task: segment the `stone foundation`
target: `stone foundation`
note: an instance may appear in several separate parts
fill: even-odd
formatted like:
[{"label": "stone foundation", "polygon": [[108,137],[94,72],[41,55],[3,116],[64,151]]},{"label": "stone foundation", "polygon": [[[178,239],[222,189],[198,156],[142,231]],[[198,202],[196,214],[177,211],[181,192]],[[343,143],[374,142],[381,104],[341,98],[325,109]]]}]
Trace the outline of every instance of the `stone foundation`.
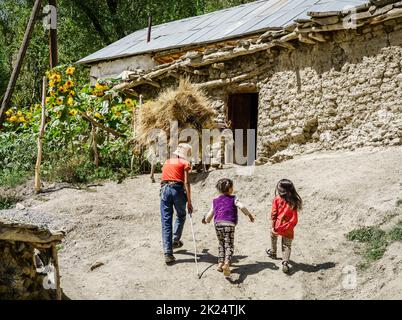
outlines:
[{"label": "stone foundation", "polygon": [[54,299],[55,295],[54,291],[46,290],[43,285],[43,282],[46,275],[37,273],[36,267],[34,261],[34,247],[29,244],[24,242],[4,241],[0,241],[0,300],[45,300]]}]

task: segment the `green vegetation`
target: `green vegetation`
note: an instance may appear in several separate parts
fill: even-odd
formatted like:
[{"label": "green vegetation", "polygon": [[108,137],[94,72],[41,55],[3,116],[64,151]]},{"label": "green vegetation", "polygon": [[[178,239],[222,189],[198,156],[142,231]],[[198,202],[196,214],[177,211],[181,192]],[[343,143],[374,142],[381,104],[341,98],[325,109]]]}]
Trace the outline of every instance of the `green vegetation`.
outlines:
[{"label": "green vegetation", "polygon": [[361,268],[366,268],[368,262],[376,261],[382,258],[385,252],[388,245],[394,241],[402,241],[402,222],[400,222],[395,226],[388,232],[386,232],[375,226],[359,228],[348,233],[346,236],[349,241],[354,241],[366,244],[365,245],[362,254],[366,261],[367,262],[362,263]]},{"label": "green vegetation", "polygon": [[[70,67],[74,62],[137,30],[147,26],[148,16],[152,15],[153,25],[159,24],[249,2],[254,0],[178,0],[174,1],[150,0],[129,1],[125,0],[58,0],[58,18],[57,22],[59,65],[55,70],[49,70],[49,31],[45,31],[42,24],[42,14],[38,17],[32,37],[6,116],[6,122],[0,125],[0,187],[15,187],[33,176],[37,153],[37,143],[41,114],[41,94],[42,78],[46,73],[48,80],[48,88],[46,104],[46,129],[43,141],[43,151],[42,168],[43,178],[49,181],[64,181],[74,183],[85,183],[102,179],[114,179],[120,182],[124,177],[146,171],[150,168],[139,151],[133,154],[133,147],[130,143],[131,131],[131,114],[137,103],[128,97],[112,94],[111,89],[114,83],[110,80],[98,82],[94,87],[89,85],[89,70],[85,67]],[[20,47],[28,20],[35,0],[2,0],[0,4],[0,101],[4,94],[16,55]],[[93,127],[82,113],[86,113],[100,124],[113,130],[122,136],[117,137],[101,129],[96,129],[97,158],[94,150]]]},{"label": "green vegetation", "polygon": [[12,195],[0,195],[0,210],[12,208],[15,204],[19,202],[21,199],[16,196]]}]

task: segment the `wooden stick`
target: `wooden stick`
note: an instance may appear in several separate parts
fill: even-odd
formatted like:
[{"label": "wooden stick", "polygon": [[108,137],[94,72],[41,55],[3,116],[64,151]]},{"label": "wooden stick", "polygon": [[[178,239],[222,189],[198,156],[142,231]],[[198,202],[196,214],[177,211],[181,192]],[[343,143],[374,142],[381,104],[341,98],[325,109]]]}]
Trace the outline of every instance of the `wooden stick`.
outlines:
[{"label": "wooden stick", "polygon": [[97,145],[97,141],[96,128],[94,124],[92,123],[91,122],[92,132],[92,144],[94,155],[94,163],[96,167],[99,167],[99,155]]},{"label": "wooden stick", "polygon": [[60,273],[59,266],[57,249],[55,244],[53,244],[52,247],[52,255],[53,263],[55,268],[55,272],[56,290],[56,294],[57,300],[61,300],[62,299],[61,288]]},{"label": "wooden stick", "polygon": [[35,182],[34,187],[37,194],[41,192],[41,182],[40,169],[42,158],[42,141],[45,130],[46,116],[45,112],[46,106],[46,100],[47,82],[46,77],[43,77],[42,90],[42,102],[41,119],[41,123],[39,132],[37,140],[37,145],[38,149],[37,154],[37,159],[35,167]]},{"label": "wooden stick", "polygon": [[98,123],[96,120],[84,112],[80,112],[81,116],[95,126],[115,136],[116,137],[123,137],[123,135],[113,129],[103,125],[103,124]]}]

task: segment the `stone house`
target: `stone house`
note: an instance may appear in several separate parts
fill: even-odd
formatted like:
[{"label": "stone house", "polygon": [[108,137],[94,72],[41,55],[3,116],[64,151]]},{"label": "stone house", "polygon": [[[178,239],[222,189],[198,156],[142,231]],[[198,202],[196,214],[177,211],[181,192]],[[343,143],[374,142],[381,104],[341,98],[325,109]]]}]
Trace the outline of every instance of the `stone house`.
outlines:
[{"label": "stone house", "polygon": [[261,0],[236,7],[152,27],[150,41],[147,42],[148,29],[139,30],[78,62],[91,66],[91,81],[111,77],[122,79],[115,88],[135,97],[141,95],[146,99],[154,98],[164,88],[176,85],[181,77],[189,77],[192,82],[206,90],[217,112],[217,125],[234,129],[257,129],[257,157],[260,162],[274,162],[289,158],[296,154],[321,150],[354,149],[358,147],[397,145],[402,144],[402,1],[388,0],[344,0],[340,1],[278,0]]}]

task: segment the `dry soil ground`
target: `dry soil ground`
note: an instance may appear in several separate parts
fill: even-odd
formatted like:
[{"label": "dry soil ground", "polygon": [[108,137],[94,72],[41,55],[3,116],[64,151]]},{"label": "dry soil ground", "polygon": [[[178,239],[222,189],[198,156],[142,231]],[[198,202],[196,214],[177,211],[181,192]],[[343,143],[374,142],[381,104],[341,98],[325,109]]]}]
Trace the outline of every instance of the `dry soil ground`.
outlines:
[{"label": "dry soil ground", "polygon": [[[375,299],[402,298],[402,243],[396,242],[390,246],[382,259],[374,263],[366,270],[356,269],[357,285],[355,289],[345,289],[343,284],[346,280],[345,267],[356,267],[363,258],[357,253],[362,246],[346,240],[345,234],[360,226],[380,225],[386,229],[402,219],[402,146],[379,150],[362,149],[354,152],[337,152],[305,155],[282,163],[257,167],[252,175],[246,176],[236,168],[223,169],[193,176],[194,220],[199,253],[199,266],[202,273],[201,279],[197,278],[193,257],[194,253],[190,226],[187,219],[183,235],[184,246],[176,252],[177,264],[167,267],[162,259],[159,205],[159,183],[152,184],[148,176],[139,176],[119,184],[111,182],[85,190],[63,189],[59,191],[29,197],[22,202],[25,207],[43,217],[52,225],[63,226],[68,232],[60,253],[63,292],[71,299],[306,299]],[[217,246],[213,225],[201,225],[201,217],[208,209],[215,194],[214,185],[220,177],[234,178],[236,193],[257,217],[253,225],[241,213],[235,239],[235,258],[232,275],[228,280],[215,270]],[[269,214],[276,182],[285,177],[293,180],[305,204],[296,229],[292,255],[294,269],[291,275],[284,275],[280,270],[281,260],[270,260],[264,252],[268,244]],[[91,266],[97,262],[104,264],[92,271]]]}]

